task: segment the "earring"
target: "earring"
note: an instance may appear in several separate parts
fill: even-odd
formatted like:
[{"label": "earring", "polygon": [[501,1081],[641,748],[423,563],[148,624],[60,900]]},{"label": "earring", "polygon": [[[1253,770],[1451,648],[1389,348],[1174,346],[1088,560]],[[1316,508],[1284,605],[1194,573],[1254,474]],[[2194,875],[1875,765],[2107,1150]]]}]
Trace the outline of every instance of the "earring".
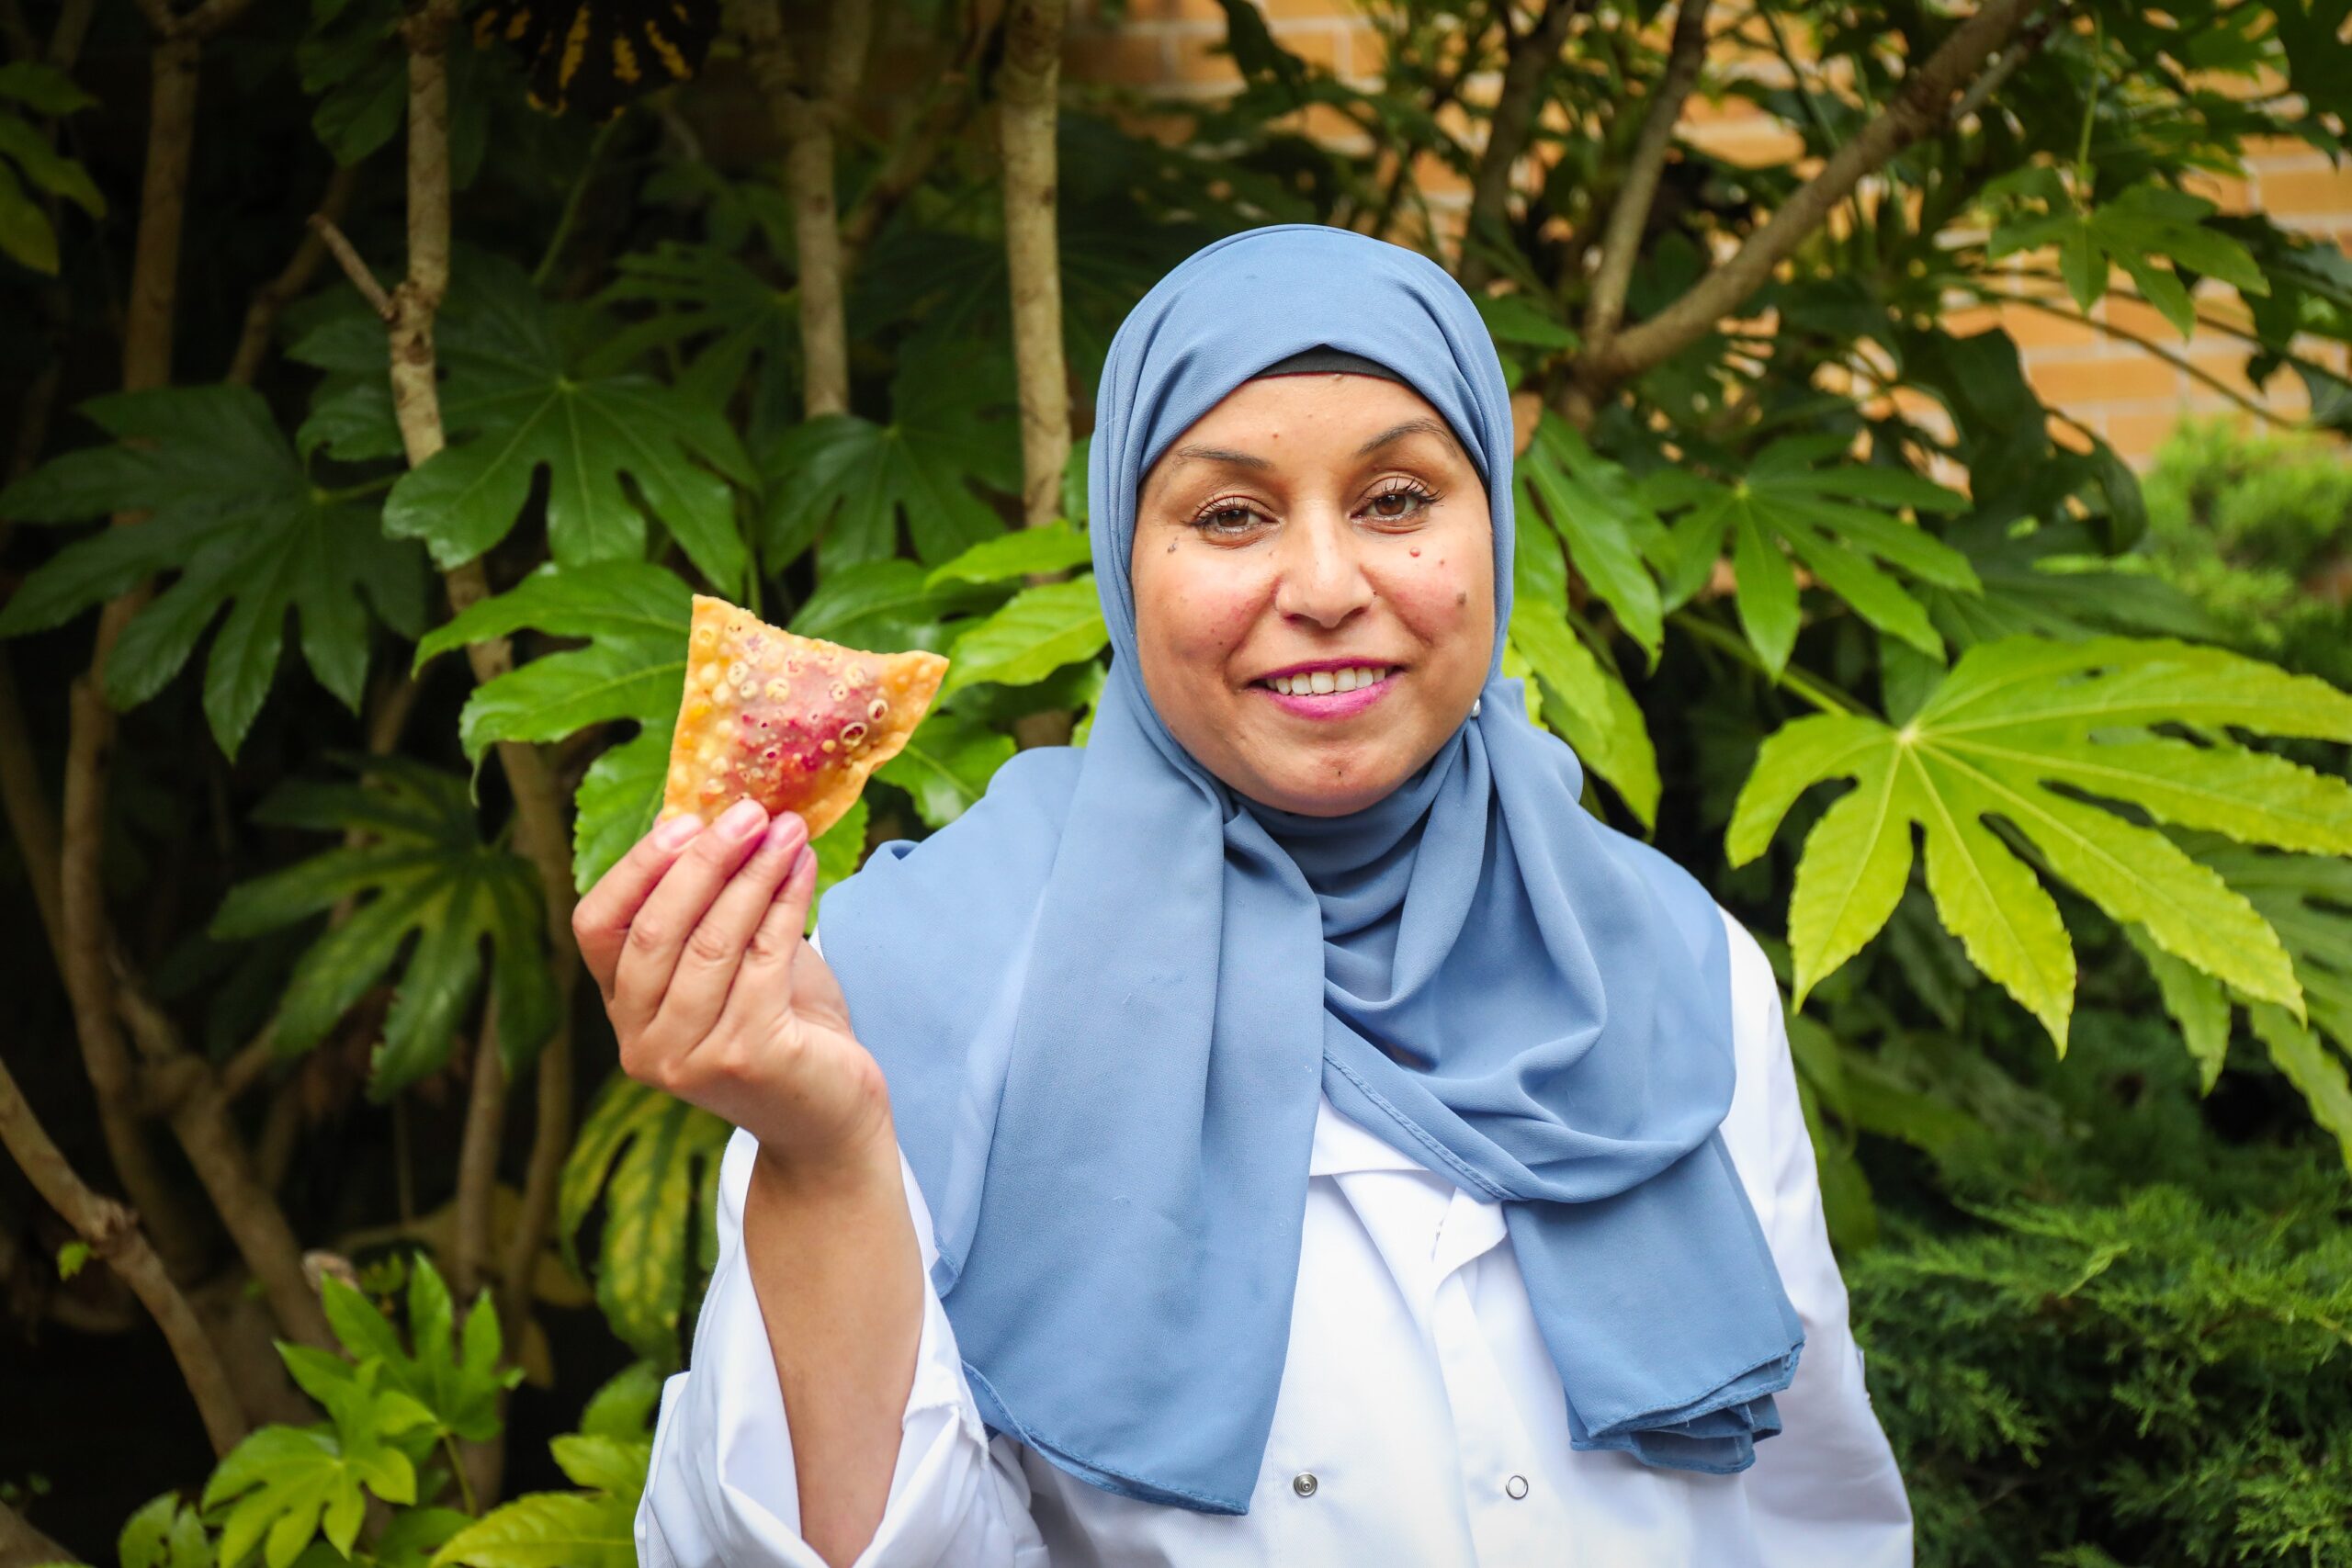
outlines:
[{"label": "earring", "polygon": [[1474,702],[1468,716],[1475,718],[1478,716],[1482,708],[1482,698],[1474,697]]}]

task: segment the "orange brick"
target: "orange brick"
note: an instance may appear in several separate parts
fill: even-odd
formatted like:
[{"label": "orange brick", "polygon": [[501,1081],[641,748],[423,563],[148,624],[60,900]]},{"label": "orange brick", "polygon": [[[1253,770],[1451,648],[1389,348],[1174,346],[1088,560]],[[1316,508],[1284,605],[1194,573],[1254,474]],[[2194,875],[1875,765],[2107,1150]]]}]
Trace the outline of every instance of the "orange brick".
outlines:
[{"label": "orange brick", "polygon": [[2101,302],[2098,308],[2101,319],[2115,327],[2170,348],[2180,347],[2183,340],[2178,329],[2164,315],[2143,300],[2119,291],[2111,291]]},{"label": "orange brick", "polygon": [[2029,354],[2026,362],[2027,378],[2044,400],[2072,411],[2090,404],[2179,396],[2182,392],[2180,374],[2174,367],[2150,355],[2132,353],[2093,359],[2040,360]]},{"label": "orange brick", "polygon": [[2326,168],[2264,172],[2260,177],[2260,202],[2264,212],[2280,215],[2341,214],[2352,211],[2352,175]]},{"label": "orange brick", "polygon": [[1962,337],[1973,336],[2000,324],[2000,311],[1994,306],[1978,303],[1966,303],[1956,306],[1945,306],[1939,313],[1939,327],[1949,334]]},{"label": "orange brick", "polygon": [[2228,213],[2243,213],[2253,209],[2252,188],[2248,179],[2236,176],[2226,176],[2202,171],[2191,171],[2183,175],[2182,186],[2187,191],[2214,203],[2222,211]]},{"label": "orange brick", "polygon": [[2282,136],[2248,136],[2242,143],[2244,162],[2259,172],[2267,165],[2296,164],[2306,166],[2324,165],[2324,156],[2301,138]]},{"label": "orange brick", "polygon": [[1317,102],[1279,117],[1270,123],[1335,149],[1363,151],[1369,147],[1369,138],[1359,123],[1334,105]]},{"label": "orange brick", "polygon": [[1469,179],[1451,166],[1439,154],[1425,151],[1416,156],[1413,166],[1413,179],[1422,194],[1434,197],[1441,195],[1465,195],[1472,189]]},{"label": "orange brick", "polygon": [[1360,14],[1356,0],[1257,0],[1260,9],[1278,27],[1283,20],[1297,17],[1346,17]]},{"label": "orange brick", "polygon": [[[1337,74],[1346,74],[1346,36],[1343,25],[1320,21],[1271,28],[1278,45],[1310,64]],[[1216,41],[1222,42],[1224,34],[1219,33]]]},{"label": "orange brick", "polygon": [[2053,415],[2046,420],[2048,434],[2056,445],[2075,452],[2087,452],[2091,447],[2091,437],[2077,422],[2060,418]]},{"label": "orange brick", "polygon": [[1170,79],[1181,83],[1238,87],[1241,78],[1230,55],[1225,52],[1225,37],[1222,33],[1180,34],[1169,39],[1172,47],[1172,69]]},{"label": "orange brick", "polygon": [[1159,22],[1190,22],[1213,24],[1221,36],[1226,23],[1226,14],[1218,0],[1128,0],[1127,25]]},{"label": "orange brick", "polygon": [[1690,128],[1685,133],[1689,141],[1717,158],[1739,167],[1751,168],[1776,165],[1798,158],[1804,148],[1803,137],[1795,130],[1778,120],[1762,118]]},{"label": "orange brick", "polygon": [[[2052,314],[2046,310],[2005,301],[1999,308],[1999,321],[2021,349],[2089,348],[2103,341],[2100,333],[2088,322]],[[2052,301],[2061,310],[2073,313],[2072,301]]]},{"label": "orange brick", "polygon": [[1168,75],[1168,60],[1162,39],[1157,35],[1124,30],[1071,34],[1063,50],[1064,71],[1075,80],[1104,85],[1146,86],[1161,85]]}]

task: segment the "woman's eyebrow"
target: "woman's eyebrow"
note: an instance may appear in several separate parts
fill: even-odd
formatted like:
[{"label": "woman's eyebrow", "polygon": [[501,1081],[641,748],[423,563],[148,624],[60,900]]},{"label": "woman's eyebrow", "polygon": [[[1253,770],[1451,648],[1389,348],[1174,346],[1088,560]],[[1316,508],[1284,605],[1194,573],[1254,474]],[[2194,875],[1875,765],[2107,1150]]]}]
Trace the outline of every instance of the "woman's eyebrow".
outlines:
[{"label": "woman's eyebrow", "polygon": [[[1410,434],[1433,434],[1444,440],[1459,455],[1464,455],[1451,430],[1444,423],[1422,416],[1404,422],[1374,436],[1358,448],[1353,456],[1363,457]],[[1271,459],[1235,449],[1189,446],[1172,450],[1173,465],[1194,461],[1216,461],[1261,471],[1274,467]]]}]

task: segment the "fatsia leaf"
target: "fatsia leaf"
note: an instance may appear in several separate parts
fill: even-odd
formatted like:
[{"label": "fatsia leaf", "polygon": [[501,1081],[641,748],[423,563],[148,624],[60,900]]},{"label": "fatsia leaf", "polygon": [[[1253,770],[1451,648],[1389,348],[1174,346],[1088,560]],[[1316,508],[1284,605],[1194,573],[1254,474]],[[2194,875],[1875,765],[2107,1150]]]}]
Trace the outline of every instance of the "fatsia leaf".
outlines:
[{"label": "fatsia leaf", "polygon": [[549,474],[547,508],[549,552],[562,566],[640,558],[646,547],[645,518],[624,479],[709,581],[729,594],[742,591],[749,564],[729,485],[752,483],[751,465],[719,411],[676,389],[635,373],[593,374],[582,369],[568,342],[594,334],[560,332],[556,313],[514,264],[481,257],[474,288],[454,299],[440,347],[450,375],[441,400],[445,423],[458,440],[399,479],[386,502],[383,525],[394,536],[421,538],[445,570],[470,561],[504,538],[514,526],[542,468]]},{"label": "fatsia leaf", "polygon": [[459,739],[472,758],[498,740],[555,740],[596,723],[635,719],[642,728],[633,739],[605,752],[591,765],[576,794],[573,875],[584,893],[648,827],[658,806],[685,671],[692,589],[665,569],[642,561],[612,561],[572,567],[546,564],[504,593],[479,602],[425,637],[418,647],[418,663],[467,644],[533,628],[559,637],[585,638],[585,646],[546,653],[475,689],[459,717]]},{"label": "fatsia leaf", "polygon": [[1844,451],[1842,436],[1799,436],[1777,440],[1759,452],[1742,479],[1726,484],[1687,472],[1671,473],[1672,484],[1647,484],[1642,493],[1667,511],[1689,507],[1671,525],[1677,565],[1667,600],[1677,604],[1693,592],[1728,540],[1736,581],[1736,604],[1743,627],[1768,670],[1776,675],[1788,660],[1799,625],[1798,591],[1789,557],[1803,561],[1821,587],[1843,599],[1869,624],[1940,659],[1944,646],[1920,602],[1872,558],[1921,582],[1973,592],[1980,586],[1967,558],[1932,535],[1892,514],[1897,507],[1920,512],[1956,511],[1963,498],[1905,469],[1845,463],[1817,464]]},{"label": "fatsia leaf", "polygon": [[663,1370],[654,1362],[639,1359],[613,1376],[590,1397],[581,1417],[580,1431],[584,1435],[630,1438],[648,1437],[657,1413],[664,1380]]},{"label": "fatsia leaf", "polygon": [[726,1122],[617,1073],[607,1081],[582,1126],[560,1183],[558,1234],[576,1268],[577,1232],[601,1196],[605,1209],[595,1278],[598,1303],[613,1330],[640,1355],[667,1367],[677,1362],[677,1325],[688,1289],[688,1235],[701,1234],[704,1266],[712,1256],[709,1235],[718,1159],[731,1130]]},{"label": "fatsia leaf", "polygon": [[763,454],[763,558],[770,572],[780,571],[815,542],[826,574],[846,566],[888,558],[899,550],[900,519],[918,559],[939,564],[1004,531],[1003,520],[973,486],[1011,493],[1019,488],[1018,456],[1007,421],[984,419],[982,411],[1000,398],[985,377],[909,359],[902,363],[892,389],[893,418],[886,424],[846,412],[820,416],[783,433]]},{"label": "fatsia leaf", "polygon": [[366,601],[396,627],[410,623],[419,598],[422,563],[413,547],[385,541],[368,510],[313,487],[260,395],[246,388],[227,385],[116,394],[85,403],[83,411],[124,445],[83,448],[56,458],[0,494],[0,518],[67,524],[119,512],[148,511],[146,521],[106,530],[65,547],[28,578],[0,614],[0,637],[51,627],[152,576],[176,570],[178,577],[130,621],[107,666],[107,696],[125,709],[154,696],[182,668],[206,629],[220,621],[206,668],[202,700],[220,748],[233,757],[266,698],[280,657],[289,612],[298,620],[302,655],[322,684],[356,711],[364,693],[370,644]]},{"label": "fatsia leaf", "polygon": [[1928,886],[1943,923],[1962,941],[1972,962],[2040,1019],[2063,1050],[2072,1007],[2075,959],[2059,911],[2032,869],[1987,823],[1996,817],[2025,839],[2049,870],[2120,922],[2140,925],[2156,947],[2263,1001],[2302,1014],[2305,996],[2277,931],[2245,896],[2165,836],[2081,797],[2127,802],[2168,825],[2209,829],[2244,842],[2352,854],[2352,786],[2224,739],[2202,746],[2153,732],[2162,723],[2352,740],[2352,695],[2241,656],[2180,642],[2106,637],[2069,645],[2020,637],[1971,648],[1902,728],[1860,714],[1823,714],[1794,721],[1767,739],[1735,806],[1725,847],[1734,865],[1760,854],[1799,793],[1822,779],[1851,776],[1857,786],[1833,802],[1805,839],[1788,916],[1799,1000],[1883,926],[1909,874],[1914,825],[1924,831]]},{"label": "fatsia leaf", "polygon": [[539,1493],[526,1495],[492,1511],[453,1536],[432,1558],[433,1568],[462,1564],[476,1568],[634,1568],[638,1562],[633,1537],[637,1498],[605,1494]]},{"label": "fatsia leaf", "polygon": [[586,647],[542,655],[475,690],[461,714],[458,734],[469,758],[477,758],[494,740],[559,740],[594,723],[631,717],[667,736],[674,720],[684,677],[692,590],[671,571],[642,561],[611,561],[578,566],[544,565],[504,593],[480,601],[421,639],[416,655],[418,665],[444,652],[531,627],[557,637],[587,638]]},{"label": "fatsia leaf", "polygon": [[649,1437],[629,1438],[578,1433],[556,1437],[549,1444],[555,1460],[568,1479],[582,1488],[632,1496],[642,1491],[649,1463],[651,1445]]},{"label": "fatsia leaf", "polygon": [[798,635],[875,650],[918,649],[938,651],[949,639],[944,621],[955,615],[1001,601],[1002,592],[927,576],[918,563],[896,557],[830,570],[791,617],[788,629]]},{"label": "fatsia leaf", "polygon": [[1557,539],[1541,518],[1522,512],[1514,563],[1514,599],[1506,647],[1507,674],[1524,667],[1531,720],[1544,723],[1566,739],[1589,772],[1610,783],[1645,826],[1652,825],[1662,787],[1645,721],[1622,679],[1589,648],[1566,607],[1566,569]]},{"label": "fatsia leaf", "polygon": [[351,784],[288,784],[265,801],[255,818],[270,825],[343,833],[356,840],[232,888],[210,924],[214,937],[246,938],[320,914],[345,898],[357,901],[350,919],[322,933],[294,965],[277,1017],[274,1038],[280,1051],[298,1052],[315,1044],[397,962],[401,971],[373,1062],[370,1092],[382,1099],[447,1063],[456,1033],[481,985],[483,941],[492,947],[491,986],[502,1056],[511,1073],[526,1064],[554,1026],[557,997],[546,957],[543,908],[535,872],[520,856],[482,840],[464,780],[405,759],[388,757],[365,761],[362,782]]},{"label": "fatsia leaf", "polygon": [[924,821],[933,828],[944,826],[978,802],[997,769],[1015,752],[1012,738],[953,710],[944,709],[928,714],[899,753],[876,773],[878,779],[907,790]]},{"label": "fatsia leaf", "polygon": [[1066,665],[1093,657],[1109,641],[1093,579],[1091,575],[1024,589],[994,613],[966,626],[954,644],[943,696],[981,682],[1017,685],[1035,682]]},{"label": "fatsia leaf", "polygon": [[187,1505],[176,1492],[166,1492],[151,1500],[131,1515],[119,1534],[117,1550],[120,1568],[215,1568],[212,1546],[198,1510]]},{"label": "fatsia leaf", "polygon": [[1569,559],[1655,666],[1663,643],[1662,611],[1658,588],[1643,561],[1643,545],[1664,532],[1658,521],[1638,499],[1623,468],[1597,456],[1572,427],[1547,410],[1539,423],[1534,443],[1518,468],[1521,477],[1521,536],[1529,533],[1528,496],[1539,498],[1550,526],[1566,544]]},{"label": "fatsia leaf", "polygon": [[[2219,210],[2211,201],[2149,181],[2132,185],[2104,203],[2086,207],[2077,195],[2068,193],[2051,170],[2036,167],[1989,186],[2003,214],[1995,226],[1986,254],[1992,260],[2048,246],[2059,252],[2061,274],[2077,307],[2086,312],[2105,295],[2112,267],[2125,271],[2142,295],[2187,337],[2195,330],[2195,308],[2177,269],[2218,277],[2254,296],[2268,294],[2268,281],[2250,253],[2239,240],[2204,222]],[[2167,258],[2170,269],[2154,265]]]},{"label": "fatsia leaf", "polygon": [[2352,860],[2263,852],[2208,831],[2177,834],[2184,848],[2222,874],[2276,929],[2291,957],[2303,997],[2307,1023],[2274,1003],[2255,1002],[2154,947],[2137,929],[2126,929],[2134,946],[2147,958],[2166,1010],[2179,1026],[2209,1092],[2222,1067],[2229,1043],[2233,1002],[2246,1002],[2250,1026],[2274,1063],[2304,1097],[2316,1121],[2337,1138],[2347,1165],[2352,1167],[2352,1090],[2347,1090],[2344,1057],[2352,1052]]},{"label": "fatsia leaf", "polygon": [[1057,573],[1087,564],[1091,556],[1088,536],[1065,521],[1043,527],[1018,529],[974,546],[927,574],[926,584],[934,587],[952,582],[992,583],[1036,574]]}]

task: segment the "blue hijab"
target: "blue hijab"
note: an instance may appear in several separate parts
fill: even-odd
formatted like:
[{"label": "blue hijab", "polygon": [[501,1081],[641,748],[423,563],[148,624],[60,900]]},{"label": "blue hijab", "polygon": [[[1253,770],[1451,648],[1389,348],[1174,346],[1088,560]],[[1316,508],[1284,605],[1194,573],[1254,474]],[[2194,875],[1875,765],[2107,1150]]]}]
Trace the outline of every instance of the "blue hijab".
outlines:
[{"label": "blue hijab", "polygon": [[[1111,1492],[1212,1513],[1245,1513],[1259,1473],[1284,1360],[1317,1098],[1479,1198],[1498,1201],[1564,1391],[1576,1448],[1623,1450],[1654,1465],[1724,1473],[1747,1467],[1797,1362],[1803,1333],[1718,1130],[1735,1085],[1726,936],[1711,896],[1668,860],[1581,808],[1579,762],[1564,742],[1529,724],[1518,682],[1499,675],[1513,554],[1512,417],[1496,350],[1473,302],[1443,268],[1418,253],[1335,227],[1278,223],[1213,242],[1170,271],[1116,332],[1100,387],[1089,474],[1092,558],[1114,655],[1087,745],[1018,754],[968,813],[921,843],[889,842],[824,900],[823,942],[861,1039],[886,1071],[899,1137],[933,1213],[940,1291],[986,1422]],[[1246,378],[1317,344],[1393,369],[1444,416],[1478,468],[1492,504],[1498,637],[1479,709],[1392,795],[1350,817],[1301,818],[1238,797],[1172,739],[1139,683],[1129,556],[1140,479],[1176,437]]]}]

